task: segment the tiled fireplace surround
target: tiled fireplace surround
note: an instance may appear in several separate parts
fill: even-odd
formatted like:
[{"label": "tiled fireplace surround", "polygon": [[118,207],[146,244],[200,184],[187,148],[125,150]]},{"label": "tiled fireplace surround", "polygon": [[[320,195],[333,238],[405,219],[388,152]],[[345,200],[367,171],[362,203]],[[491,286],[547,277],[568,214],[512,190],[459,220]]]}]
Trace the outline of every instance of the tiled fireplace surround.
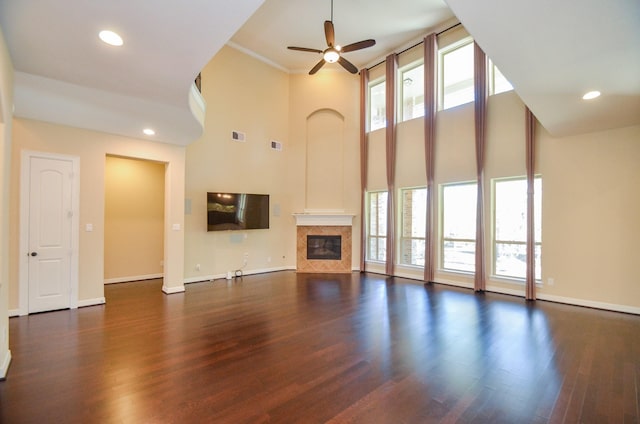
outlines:
[{"label": "tiled fireplace surround", "polygon": [[[353,215],[328,213],[305,213],[301,214],[294,214],[297,226],[297,272],[304,273],[350,273],[352,270],[352,225]],[[307,259],[307,235],[333,236],[337,235],[341,236],[341,260],[321,259]]]}]

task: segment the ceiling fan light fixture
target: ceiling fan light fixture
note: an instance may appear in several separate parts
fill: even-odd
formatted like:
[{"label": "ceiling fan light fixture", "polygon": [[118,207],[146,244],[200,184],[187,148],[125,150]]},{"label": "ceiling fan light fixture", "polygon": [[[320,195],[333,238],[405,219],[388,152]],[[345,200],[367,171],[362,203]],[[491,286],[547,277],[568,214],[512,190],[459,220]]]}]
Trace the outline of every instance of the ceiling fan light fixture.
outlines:
[{"label": "ceiling fan light fixture", "polygon": [[334,49],[327,49],[324,53],[323,57],[326,62],[330,63],[334,63],[338,61],[340,57],[339,53]]},{"label": "ceiling fan light fixture", "polygon": [[325,50],[303,47],[289,46],[288,49],[322,54],[322,59],[309,71],[309,75],[315,74],[327,63],[339,63],[344,69],[353,74],[358,74],[358,68],[340,54],[363,49],[375,45],[375,40],[369,39],[341,46],[335,43],[335,32],[333,22],[333,0],[331,0],[331,20],[324,21],[324,30],[327,47]]}]

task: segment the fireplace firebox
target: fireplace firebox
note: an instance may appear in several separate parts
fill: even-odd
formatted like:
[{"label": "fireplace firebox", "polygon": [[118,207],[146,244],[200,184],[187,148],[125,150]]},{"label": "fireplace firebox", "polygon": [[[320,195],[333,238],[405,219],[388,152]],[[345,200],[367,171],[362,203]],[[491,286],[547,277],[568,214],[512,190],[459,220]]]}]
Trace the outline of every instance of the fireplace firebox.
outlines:
[{"label": "fireplace firebox", "polygon": [[341,260],[342,249],[341,245],[342,241],[342,237],[339,235],[307,235],[307,259],[314,260]]}]

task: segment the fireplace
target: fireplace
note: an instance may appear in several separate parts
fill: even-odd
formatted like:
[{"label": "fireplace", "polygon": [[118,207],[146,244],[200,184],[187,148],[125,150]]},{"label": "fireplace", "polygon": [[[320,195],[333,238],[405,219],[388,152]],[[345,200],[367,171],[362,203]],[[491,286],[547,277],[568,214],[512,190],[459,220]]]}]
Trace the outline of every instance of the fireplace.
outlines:
[{"label": "fireplace", "polygon": [[341,260],[341,242],[342,238],[341,235],[307,235],[307,259],[312,260]]},{"label": "fireplace", "polygon": [[297,244],[296,267],[297,272],[310,273],[350,273],[352,269],[352,221],[353,215],[337,214],[306,214],[294,214],[297,225]]}]

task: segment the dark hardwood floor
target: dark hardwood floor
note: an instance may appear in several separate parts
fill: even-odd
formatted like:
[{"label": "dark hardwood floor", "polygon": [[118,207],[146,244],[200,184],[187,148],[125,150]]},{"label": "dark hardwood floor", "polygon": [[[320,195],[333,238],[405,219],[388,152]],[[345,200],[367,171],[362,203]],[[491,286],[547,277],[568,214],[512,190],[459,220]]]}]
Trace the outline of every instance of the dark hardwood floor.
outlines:
[{"label": "dark hardwood floor", "polygon": [[640,355],[640,317],[545,302],[528,303],[519,298],[493,294],[476,295],[471,291],[438,285],[424,286],[406,280],[369,274],[313,275],[282,272],[245,277],[230,284],[223,280],[187,285],[185,294],[163,295],[160,280],[106,286],[107,305],[10,318],[10,346],[13,358],[6,381],[0,382],[0,419],[5,423],[327,423],[470,423],[639,423]]}]

